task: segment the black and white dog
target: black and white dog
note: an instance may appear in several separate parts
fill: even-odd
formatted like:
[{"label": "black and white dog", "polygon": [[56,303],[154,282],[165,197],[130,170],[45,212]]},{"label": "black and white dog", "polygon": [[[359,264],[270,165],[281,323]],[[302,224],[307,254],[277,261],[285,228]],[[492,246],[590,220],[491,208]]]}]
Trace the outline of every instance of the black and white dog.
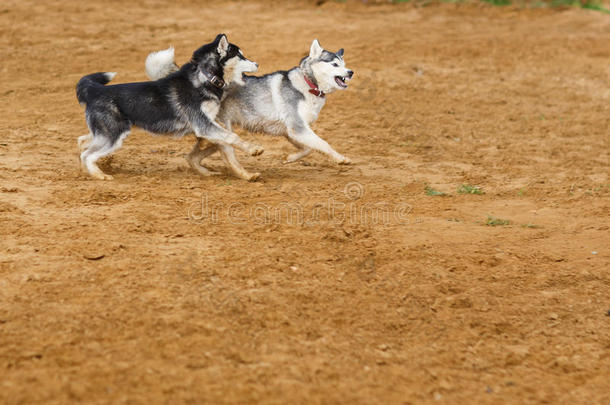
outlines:
[{"label": "black and white dog", "polygon": [[[324,153],[339,164],[349,164],[350,160],[337,152],[325,141],[315,134],[309,125],[317,120],[319,114],[326,101],[325,95],[334,91],[347,88],[347,82],[353,77],[353,71],[347,68],[343,59],[343,48],[335,53],[323,49],[316,39],[311,44],[309,55],[301,60],[299,66],[287,71],[279,71],[259,77],[253,76],[244,76],[243,83],[235,81],[225,92],[217,118],[229,131],[234,123],[250,131],[284,136],[299,150],[288,156],[284,163],[294,162],[306,156],[314,150]],[[173,47],[169,49],[151,53],[146,60],[146,73],[152,79],[158,79],[179,68],[174,61]],[[193,167],[206,157],[218,150],[218,145],[210,145],[204,149],[200,149],[201,137],[187,158]]]},{"label": "black and white dog", "polygon": [[[190,133],[215,145],[221,152],[224,162],[238,177],[248,180],[254,180],[259,177],[258,173],[248,173],[235,158],[233,146],[255,156],[264,152],[260,146],[249,144],[230,131],[219,126],[215,121],[219,109],[225,86],[236,80],[241,82],[243,73],[256,71],[258,65],[244,57],[240,49],[229,42],[224,34],[219,34],[212,43],[204,45],[194,52],[191,61],[167,76],[154,81],[104,86],[114,77],[115,73],[96,73],[82,77],[76,87],[78,101],[86,106],[85,114],[90,133],[79,137],[78,144],[82,152],[80,156],[83,167],[94,177],[100,179],[113,179],[110,175],[103,173],[95,162],[100,158],[106,156],[120,148],[133,125],[155,134],[171,134],[178,137]],[[215,174],[200,166],[198,170],[203,174]]]}]

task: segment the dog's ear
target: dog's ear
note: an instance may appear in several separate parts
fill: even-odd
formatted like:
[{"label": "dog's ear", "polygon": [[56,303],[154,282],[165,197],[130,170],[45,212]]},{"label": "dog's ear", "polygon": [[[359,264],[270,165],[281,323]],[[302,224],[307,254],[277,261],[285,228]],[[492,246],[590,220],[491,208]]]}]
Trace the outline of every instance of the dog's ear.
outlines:
[{"label": "dog's ear", "polygon": [[336,54],[338,57],[343,58],[344,53],[344,49],[342,47]]},{"label": "dog's ear", "polygon": [[217,50],[220,56],[222,57],[226,56],[229,47],[229,43],[225,34],[220,34],[216,37],[215,42],[217,45]]},{"label": "dog's ear", "polygon": [[314,39],[311,45],[309,57],[313,59],[319,58],[321,55],[323,51],[323,49],[320,45],[317,39]]}]

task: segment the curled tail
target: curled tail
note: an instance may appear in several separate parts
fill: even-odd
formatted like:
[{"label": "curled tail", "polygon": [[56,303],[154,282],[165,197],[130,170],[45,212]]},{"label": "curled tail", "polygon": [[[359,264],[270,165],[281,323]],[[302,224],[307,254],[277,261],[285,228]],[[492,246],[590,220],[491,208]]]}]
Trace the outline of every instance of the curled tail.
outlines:
[{"label": "curled tail", "polygon": [[168,49],[150,53],[147,58],[145,64],[145,70],[148,77],[152,80],[158,80],[178,70],[178,66],[174,62],[174,47],[169,47]]},{"label": "curled tail", "polygon": [[77,98],[79,103],[83,104],[88,102],[94,90],[99,88],[105,85],[111,81],[117,73],[113,72],[98,72],[82,77],[77,84],[76,89]]}]

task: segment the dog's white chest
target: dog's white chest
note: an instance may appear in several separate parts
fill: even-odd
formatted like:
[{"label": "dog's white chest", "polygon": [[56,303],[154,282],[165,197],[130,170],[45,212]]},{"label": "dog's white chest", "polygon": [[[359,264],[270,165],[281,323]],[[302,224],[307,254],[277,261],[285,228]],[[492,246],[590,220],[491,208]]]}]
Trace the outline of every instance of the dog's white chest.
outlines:
[{"label": "dog's white chest", "polygon": [[211,120],[213,121],[215,120],[220,108],[220,103],[219,103],[215,101],[209,100],[201,103],[201,109],[204,114]]},{"label": "dog's white chest", "polygon": [[316,121],[318,117],[321,110],[325,103],[325,98],[314,96],[307,96],[305,102],[302,103],[299,109],[302,117],[308,124],[310,124]]}]

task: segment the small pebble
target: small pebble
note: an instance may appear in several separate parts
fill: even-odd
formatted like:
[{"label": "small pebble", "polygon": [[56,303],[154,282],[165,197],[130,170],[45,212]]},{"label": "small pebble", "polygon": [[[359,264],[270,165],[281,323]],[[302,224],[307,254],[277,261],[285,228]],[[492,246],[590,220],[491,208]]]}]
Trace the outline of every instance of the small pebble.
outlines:
[{"label": "small pebble", "polygon": [[105,257],[105,255],[103,254],[86,254],[82,256],[88,260],[95,261],[99,260]]}]

